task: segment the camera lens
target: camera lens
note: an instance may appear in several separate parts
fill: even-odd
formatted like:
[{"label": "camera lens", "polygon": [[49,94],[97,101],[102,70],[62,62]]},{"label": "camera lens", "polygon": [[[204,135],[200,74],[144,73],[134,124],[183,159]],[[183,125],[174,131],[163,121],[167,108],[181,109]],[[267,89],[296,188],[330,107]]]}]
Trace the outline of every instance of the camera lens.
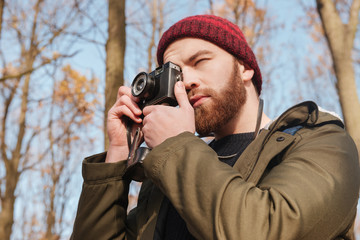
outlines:
[{"label": "camera lens", "polygon": [[142,72],[138,74],[133,81],[132,86],[132,95],[136,97],[138,97],[144,99],[148,98],[152,93],[153,85],[154,87],[154,82],[150,76],[146,73],[144,72]]},{"label": "camera lens", "polygon": [[135,86],[135,88],[136,92],[140,92],[144,89],[145,85],[145,83],[144,79],[139,79],[139,80]]}]

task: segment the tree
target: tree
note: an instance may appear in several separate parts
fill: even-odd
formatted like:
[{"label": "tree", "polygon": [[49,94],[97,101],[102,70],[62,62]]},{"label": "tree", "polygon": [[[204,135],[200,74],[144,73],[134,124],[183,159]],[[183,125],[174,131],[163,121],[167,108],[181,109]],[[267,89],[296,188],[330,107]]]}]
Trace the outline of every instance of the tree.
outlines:
[{"label": "tree", "polygon": [[107,149],[109,143],[107,134],[106,129],[107,114],[110,109],[115,102],[117,98],[118,88],[124,84],[124,68],[125,50],[126,42],[125,19],[125,0],[109,0],[108,31],[108,39],[106,45],[106,75],[105,98],[104,123],[105,134],[104,135],[105,149]]},{"label": "tree", "polygon": [[[276,51],[273,45],[268,41],[275,32],[282,27],[280,23],[273,20],[273,16],[269,15],[269,10],[266,4],[267,2],[255,0],[227,0],[223,1],[209,1],[210,12],[224,17],[230,20],[241,29],[249,45],[256,56],[262,75],[264,89],[268,91],[270,95],[269,97],[274,106],[271,107],[276,107],[273,100],[273,91],[269,91],[272,83],[273,85],[272,79],[277,79],[273,75],[274,68],[272,64],[275,60],[271,59],[272,53]],[[267,99],[267,91],[262,91],[262,98]]]},{"label": "tree", "polygon": [[152,0],[152,4],[148,3],[151,14],[151,22],[152,28],[151,32],[150,41],[148,45],[147,54],[148,52],[148,58],[147,71],[150,72],[154,69],[156,61],[155,54],[153,54],[156,50],[156,45],[158,45],[154,42],[161,37],[163,29],[164,17],[164,6],[166,2],[165,1],[157,0]]},{"label": "tree", "polygon": [[[48,93],[45,89],[52,86],[47,77],[51,75],[55,76],[65,60],[74,56],[76,52],[72,47],[79,35],[86,34],[87,29],[81,27],[82,16],[80,8],[91,3],[91,1],[69,1],[65,3],[61,3],[42,0],[28,2],[18,1],[8,1],[5,10],[1,39],[3,44],[0,53],[1,74],[0,101],[0,157],[0,200],[1,204],[0,221],[0,239],[6,240],[10,238],[14,224],[14,210],[18,197],[22,195],[20,184],[26,182],[27,173],[39,171],[47,158],[51,148],[50,144],[41,141],[43,134],[48,133],[48,127],[52,124],[45,124],[50,119],[46,115],[48,108],[42,112],[40,106],[48,102]],[[56,116],[65,122],[64,116]],[[74,29],[81,29],[82,32],[74,32]],[[64,132],[57,134],[67,136]],[[36,178],[32,178],[34,184]]]},{"label": "tree", "polygon": [[79,148],[77,145],[81,144],[81,137],[78,130],[83,128],[90,124],[94,124],[93,119],[96,107],[99,103],[97,96],[98,79],[94,78],[89,79],[75,70],[69,65],[65,65],[62,70],[65,76],[61,80],[56,82],[53,87],[52,102],[50,106],[50,120],[48,124],[48,130],[49,154],[45,155],[48,161],[41,166],[41,170],[44,186],[44,200],[46,224],[46,229],[42,235],[48,240],[60,238],[62,232],[68,225],[62,224],[64,216],[65,206],[71,192],[68,191],[70,187],[69,183],[73,174],[74,169],[70,163],[72,154]]},{"label": "tree", "polygon": [[[2,119],[1,148],[2,159],[6,169],[5,184],[5,191],[1,193],[1,204],[0,225],[3,226],[0,230],[0,239],[10,239],[11,231],[14,217],[13,216],[14,206],[16,197],[14,193],[22,170],[19,171],[20,162],[23,157],[23,152],[24,139],[26,131],[26,119],[28,108],[28,100],[30,81],[30,74],[25,75],[21,89],[22,94],[21,99],[20,114],[18,124],[18,131],[16,143],[14,148],[8,147],[5,137],[7,133],[6,123],[8,120],[8,111],[12,102],[18,87],[22,79],[20,78],[15,79],[14,84],[10,89],[10,93],[6,99],[5,104],[5,112]],[[28,69],[33,67],[38,52],[38,43],[35,36],[36,32],[38,16],[41,8],[42,1],[39,0],[34,7],[35,12],[33,18],[30,42],[28,49],[24,44],[21,50],[23,68]],[[19,35],[22,33],[18,33],[19,39],[18,37],[19,42],[23,42]],[[34,131],[32,137],[38,133]],[[9,155],[9,149],[11,153]]]},{"label": "tree", "polygon": [[1,38],[2,26],[3,18],[3,14],[5,6],[5,0],[0,0],[0,40]]},{"label": "tree", "polygon": [[339,97],[345,123],[347,130],[355,141],[360,153],[360,126],[359,122],[360,116],[360,101],[357,92],[353,58],[354,46],[354,42],[359,22],[360,0],[353,0],[351,5],[348,10],[348,22],[344,23],[336,6],[337,1],[321,0],[316,0],[318,13],[319,13],[324,31],[324,35],[327,41],[331,54],[334,70],[336,77],[336,87]]}]

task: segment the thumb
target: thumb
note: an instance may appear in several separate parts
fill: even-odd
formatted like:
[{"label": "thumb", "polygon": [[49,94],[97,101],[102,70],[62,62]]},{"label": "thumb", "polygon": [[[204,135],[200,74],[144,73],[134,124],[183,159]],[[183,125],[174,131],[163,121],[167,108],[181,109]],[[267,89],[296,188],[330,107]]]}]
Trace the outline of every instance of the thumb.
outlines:
[{"label": "thumb", "polygon": [[186,108],[190,106],[191,108],[191,105],[188,99],[187,93],[186,92],[185,87],[182,81],[178,81],[175,86],[174,92],[175,96],[180,108],[186,107]]}]

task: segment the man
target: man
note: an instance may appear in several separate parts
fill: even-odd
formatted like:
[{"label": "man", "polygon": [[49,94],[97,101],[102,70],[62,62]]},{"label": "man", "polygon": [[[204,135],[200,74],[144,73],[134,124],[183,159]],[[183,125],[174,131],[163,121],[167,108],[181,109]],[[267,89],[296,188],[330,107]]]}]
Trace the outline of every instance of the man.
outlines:
[{"label": "man", "polygon": [[[350,239],[356,211],[359,185],[359,167],[356,147],[339,119],[318,109],[314,102],[305,102],[291,108],[273,122],[262,112],[259,96],[261,92],[261,74],[254,55],[239,28],[225,19],[208,15],[187,17],[178,22],[164,33],[159,43],[157,55],[159,65],[169,61],[181,66],[183,81],[177,83],[174,90],[179,107],[156,105],[146,107],[141,111],[129,88],[121,87],[115,104],[108,114],[108,131],[110,143],[108,152],[85,159],[83,165],[84,183],[74,227],[72,239],[310,239]],[[129,180],[123,177],[129,152],[126,137],[125,115],[135,123],[134,127],[142,125],[144,140],[152,150],[144,159],[144,170],[147,178],[143,183],[138,202],[138,206],[127,215]],[[215,139],[209,145],[194,135],[195,131],[201,134],[214,133]]]}]

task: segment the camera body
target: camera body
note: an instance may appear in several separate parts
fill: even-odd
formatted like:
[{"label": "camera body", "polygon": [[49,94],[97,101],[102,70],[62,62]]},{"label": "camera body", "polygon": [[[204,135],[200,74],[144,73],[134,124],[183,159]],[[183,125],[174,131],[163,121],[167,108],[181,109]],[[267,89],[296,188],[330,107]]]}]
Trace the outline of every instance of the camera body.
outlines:
[{"label": "camera body", "polygon": [[182,81],[182,77],[181,68],[177,65],[171,62],[167,62],[153,71],[149,73],[143,72],[139,73],[134,79],[131,85],[131,89],[132,95],[140,99],[139,105],[140,110],[149,105],[154,105],[159,104],[166,103],[171,106],[178,106],[174,93],[174,86],[177,81]]}]

